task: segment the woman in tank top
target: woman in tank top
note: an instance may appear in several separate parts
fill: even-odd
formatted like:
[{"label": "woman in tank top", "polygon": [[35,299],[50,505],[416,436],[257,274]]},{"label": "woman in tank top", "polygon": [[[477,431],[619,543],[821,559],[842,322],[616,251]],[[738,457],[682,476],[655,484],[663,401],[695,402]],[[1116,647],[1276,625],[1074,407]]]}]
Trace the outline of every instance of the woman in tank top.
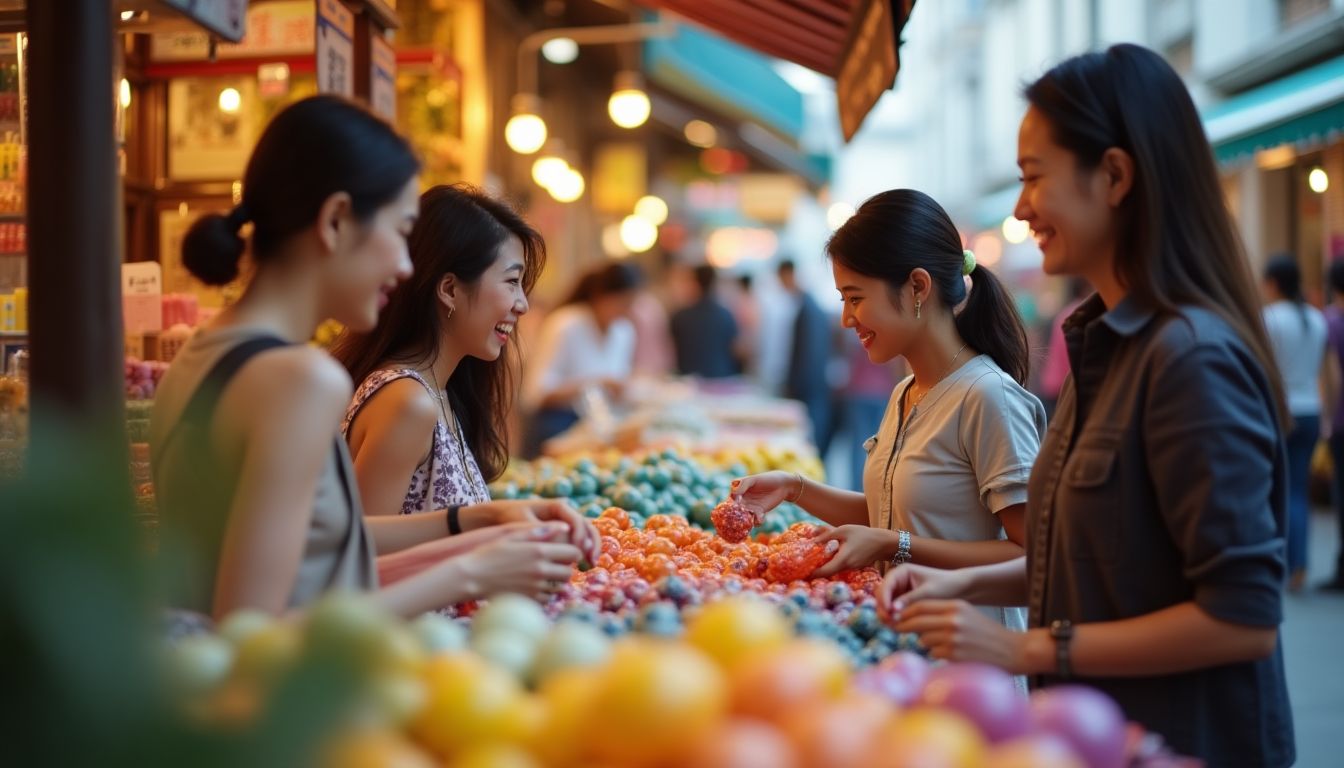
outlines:
[{"label": "woman in tank top", "polygon": [[[236,280],[246,247],[242,227],[251,223],[250,276],[242,298],[192,339],[165,377],[156,402],[152,427],[153,468],[163,526],[161,548],[173,579],[172,605],[220,617],[243,607],[278,613],[305,606],[329,588],[378,589],[374,554],[413,553],[416,546],[442,539],[450,532],[446,512],[364,522],[346,448],[337,428],[352,391],[349,376],[330,355],[304,344],[328,317],[356,329],[373,328],[388,294],[412,272],[405,241],[418,216],[418,163],[408,144],[391,127],[356,104],[328,95],[302,100],[280,112],[265,129],[248,163],[241,203],[227,215],[207,214],[195,223],[183,243],[183,264],[207,284],[222,285]],[[547,569],[524,584],[539,592],[545,581],[566,578],[581,552],[563,538],[566,525],[517,524],[462,558],[436,565],[378,592],[379,601],[398,614],[410,615],[479,596],[478,574],[514,560],[544,563]]]},{"label": "woman in tank top", "polygon": [[[545,264],[545,242],[507,205],[467,185],[437,186],[422,195],[419,220],[408,241],[415,275],[392,292],[378,327],[368,332],[347,331],[333,352],[359,384],[342,423],[367,515],[415,514],[459,507],[455,514],[464,528],[511,522],[540,522],[532,502],[491,502],[486,484],[502,474],[508,462],[507,419],[513,391],[512,338],[517,321],[528,309],[527,295]],[[548,519],[568,525],[571,544],[591,552],[599,538],[588,520],[561,502],[540,508]],[[517,561],[478,576],[485,590],[508,586],[537,567],[537,562]],[[545,583],[545,591],[555,591],[564,581]]]}]

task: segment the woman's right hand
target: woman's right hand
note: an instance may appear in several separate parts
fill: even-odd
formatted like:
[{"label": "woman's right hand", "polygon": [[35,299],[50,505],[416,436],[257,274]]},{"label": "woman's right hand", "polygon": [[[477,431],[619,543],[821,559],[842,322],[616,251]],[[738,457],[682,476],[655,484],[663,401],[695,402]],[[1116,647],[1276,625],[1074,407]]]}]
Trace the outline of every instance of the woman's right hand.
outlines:
[{"label": "woman's right hand", "polygon": [[733,480],[731,485],[730,494],[732,498],[760,516],[772,510],[784,501],[798,498],[800,490],[798,476],[793,473],[776,470]]},{"label": "woman's right hand", "polygon": [[889,621],[898,619],[902,610],[916,602],[927,599],[955,599],[963,596],[971,584],[965,569],[947,570],[905,563],[891,570],[884,579],[876,596],[880,616]]},{"label": "woman's right hand", "polygon": [[484,544],[461,556],[460,565],[468,590],[477,599],[503,593],[519,593],[543,600],[568,583],[575,565],[583,556],[581,551],[568,541],[569,527],[563,522],[517,523],[504,526],[512,530],[489,543]]}]

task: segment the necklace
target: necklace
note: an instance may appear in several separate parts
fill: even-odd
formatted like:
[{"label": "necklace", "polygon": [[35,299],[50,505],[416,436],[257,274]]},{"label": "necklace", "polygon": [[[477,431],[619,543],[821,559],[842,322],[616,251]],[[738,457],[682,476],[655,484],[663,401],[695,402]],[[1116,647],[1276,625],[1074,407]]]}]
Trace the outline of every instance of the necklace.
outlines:
[{"label": "necklace", "polygon": [[446,405],[447,395],[446,390],[440,386],[431,365],[429,372],[431,381],[434,385],[434,394],[438,402],[440,412],[444,418],[445,431],[449,432],[453,437],[458,449],[458,456],[460,467],[469,484],[476,483],[480,488],[485,485],[483,477],[477,471],[475,478],[468,464],[465,443],[465,437],[459,420],[450,415]]},{"label": "necklace", "polygon": [[954,356],[941,375],[912,402],[910,408],[912,411],[927,395],[931,389],[937,386],[951,371],[955,365],[960,355],[966,349],[967,344],[963,343]]}]

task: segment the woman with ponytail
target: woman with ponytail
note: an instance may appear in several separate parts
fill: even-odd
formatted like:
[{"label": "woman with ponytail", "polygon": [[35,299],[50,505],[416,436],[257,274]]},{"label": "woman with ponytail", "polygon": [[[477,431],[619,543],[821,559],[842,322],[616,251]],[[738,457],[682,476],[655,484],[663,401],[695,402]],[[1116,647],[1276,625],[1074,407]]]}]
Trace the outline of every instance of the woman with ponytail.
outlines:
[{"label": "woman with ponytail", "polygon": [[[914,373],[895,386],[878,434],[868,441],[863,493],[838,490],[789,473],[771,472],[735,481],[733,494],[750,509],[763,512],[788,499],[835,527],[820,539],[841,542],[835,557],[813,575],[823,576],[876,563],[916,562],[948,569],[1011,560],[1023,555],[1026,483],[1045,428],[1044,406],[1021,385],[1028,375],[1028,346],[1022,323],[1002,283],[964,250],[952,220],[932,198],[915,190],[892,190],[868,199],[828,243],[836,287],[843,301],[842,323],[855,331],[873,363],[885,363],[903,356]],[[1005,626],[1025,629],[1025,613],[1015,608],[994,608],[990,613]]]},{"label": "woman with ponytail", "polygon": [[[152,419],[152,466],[161,521],[160,544],[170,606],[220,618],[244,607],[276,614],[302,609],[328,590],[374,590],[385,607],[406,617],[480,596],[480,574],[516,560],[535,564],[513,591],[567,575],[542,571],[556,561],[575,563],[582,553],[566,540],[564,522],[525,522],[452,536],[453,547],[441,546],[456,526],[446,510],[411,516],[365,519],[347,448],[338,428],[353,388],[350,377],[335,359],[306,343],[329,317],[356,331],[372,331],[389,294],[413,272],[405,242],[418,218],[418,162],[408,144],[387,124],[358,105],[331,95],[299,100],[278,114],[261,135],[245,171],[242,201],[228,216],[205,215],[191,228],[183,244],[183,262],[201,281],[218,285],[235,279],[248,244],[243,226],[251,224],[249,278],[244,294],[182,348],[159,388]],[[425,547],[470,551],[467,555],[429,564],[421,551]],[[380,591],[375,555],[381,568],[415,573]]]}]

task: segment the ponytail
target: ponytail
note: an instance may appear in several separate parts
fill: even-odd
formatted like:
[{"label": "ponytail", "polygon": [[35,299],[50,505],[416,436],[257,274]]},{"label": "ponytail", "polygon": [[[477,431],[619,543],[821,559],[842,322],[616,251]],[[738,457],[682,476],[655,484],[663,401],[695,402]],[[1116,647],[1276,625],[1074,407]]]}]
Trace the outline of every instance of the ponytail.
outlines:
[{"label": "ponytail", "polygon": [[990,356],[998,366],[1020,384],[1025,385],[1029,374],[1029,347],[1025,328],[1010,296],[1000,280],[988,268],[976,265],[970,275],[972,285],[964,307],[954,318],[955,326],[959,335],[970,347]]},{"label": "ponytail", "polygon": [[182,257],[184,266],[206,285],[217,286],[225,285],[237,278],[241,259],[245,250],[245,242],[239,231],[247,220],[246,208],[240,205],[228,214],[210,213],[199,217],[189,229],[182,243]]}]

